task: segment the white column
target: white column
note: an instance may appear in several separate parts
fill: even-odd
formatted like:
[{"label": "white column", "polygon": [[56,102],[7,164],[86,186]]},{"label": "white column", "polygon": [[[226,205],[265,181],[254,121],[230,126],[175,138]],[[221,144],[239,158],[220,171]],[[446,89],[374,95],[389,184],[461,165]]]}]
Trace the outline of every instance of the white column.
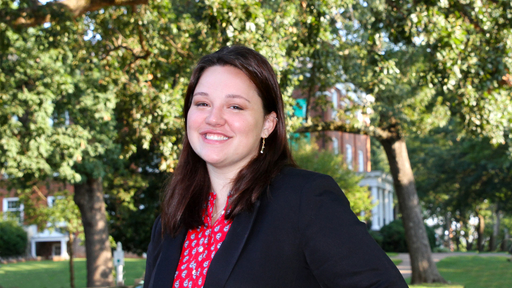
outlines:
[{"label": "white column", "polygon": [[[375,205],[372,209],[372,223],[371,230],[372,230],[376,231],[380,229],[380,227],[378,224],[379,219],[378,210],[378,205]],[[372,204],[375,204],[378,200],[378,188],[375,186],[371,187]]]},{"label": "white column", "polygon": [[383,205],[384,213],[384,225],[385,225],[389,224],[389,216],[388,218],[389,213],[389,209],[388,204],[389,204],[388,197],[388,190],[383,189],[383,195],[384,201]]},{"label": "white column", "polygon": [[384,202],[383,191],[382,189],[378,189],[379,193],[379,229],[383,227],[384,225]]},{"label": "white column", "polygon": [[392,222],[394,220],[393,211],[393,191],[389,191],[388,195],[389,201],[388,208],[389,206],[388,212],[389,210],[389,218],[388,216],[389,222]]},{"label": "white column", "polygon": [[60,256],[66,259],[70,258],[69,257],[68,253],[67,252],[67,240],[69,239],[64,238],[62,239],[61,240],[61,254]]},{"label": "white column", "polygon": [[33,258],[36,258],[36,243],[34,239],[32,239],[31,242],[31,254]]}]

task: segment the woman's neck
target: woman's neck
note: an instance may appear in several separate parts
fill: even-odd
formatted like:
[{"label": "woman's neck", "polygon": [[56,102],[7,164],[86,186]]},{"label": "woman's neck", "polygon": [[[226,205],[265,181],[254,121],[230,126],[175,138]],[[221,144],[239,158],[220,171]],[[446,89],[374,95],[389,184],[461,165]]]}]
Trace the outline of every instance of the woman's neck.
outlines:
[{"label": "woman's neck", "polygon": [[229,169],[221,169],[208,165],[207,164],[207,168],[211,183],[212,189],[218,196],[222,196],[226,198],[230,191],[234,180],[238,173],[238,170],[234,169],[233,170]]},{"label": "woman's neck", "polygon": [[[237,175],[238,171],[227,171],[224,169],[218,169],[214,167],[208,167],[208,171],[211,183],[211,188],[216,194],[215,206],[213,210],[214,215],[222,215],[218,212],[223,210],[227,202],[227,199],[232,187],[232,182]],[[218,219],[212,219],[214,222]]]}]

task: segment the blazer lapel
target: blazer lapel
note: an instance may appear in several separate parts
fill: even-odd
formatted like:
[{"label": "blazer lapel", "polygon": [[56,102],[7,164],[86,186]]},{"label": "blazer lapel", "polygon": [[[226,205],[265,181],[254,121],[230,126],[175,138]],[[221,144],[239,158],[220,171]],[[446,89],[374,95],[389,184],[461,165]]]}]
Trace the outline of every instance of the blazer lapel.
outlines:
[{"label": "blazer lapel", "polygon": [[252,212],[245,212],[235,217],[227,234],[225,239],[210,264],[205,281],[204,287],[224,287],[227,280],[240,254],[249,234],[261,202],[259,200],[255,202]]},{"label": "blazer lapel", "polygon": [[152,275],[150,288],[171,287],[174,280],[174,277],[180,258],[183,244],[187,234],[187,230],[184,229],[174,238],[169,235],[170,234],[165,234],[164,239],[162,243],[161,252],[158,260],[155,266],[155,270]]}]

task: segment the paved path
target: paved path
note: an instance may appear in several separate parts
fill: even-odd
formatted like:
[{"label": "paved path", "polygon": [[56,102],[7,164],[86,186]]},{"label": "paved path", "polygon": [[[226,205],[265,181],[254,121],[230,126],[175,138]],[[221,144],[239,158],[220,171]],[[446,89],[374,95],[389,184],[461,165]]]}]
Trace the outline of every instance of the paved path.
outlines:
[{"label": "paved path", "polygon": [[[456,253],[432,253],[433,259],[436,263],[443,259],[447,257],[456,256],[480,256],[484,257],[491,256],[497,256],[510,257],[510,254],[494,253],[482,253],[468,252],[460,253],[454,252]],[[399,253],[398,256],[392,258],[398,259],[402,259],[402,263],[397,266],[404,278],[411,277],[412,272],[411,267],[409,253]]]}]

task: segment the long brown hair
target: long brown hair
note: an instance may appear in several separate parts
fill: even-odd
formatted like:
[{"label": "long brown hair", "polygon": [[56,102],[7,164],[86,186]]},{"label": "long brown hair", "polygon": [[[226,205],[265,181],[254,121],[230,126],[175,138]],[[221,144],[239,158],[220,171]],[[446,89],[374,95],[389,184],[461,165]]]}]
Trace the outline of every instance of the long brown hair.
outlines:
[{"label": "long brown hair", "polygon": [[[251,210],[254,204],[270,183],[283,167],[288,165],[295,166],[288,145],[286,134],[285,117],[282,96],[276,76],[269,62],[259,53],[242,45],[223,48],[212,54],[202,57],[193,72],[187,89],[183,111],[186,126],[188,112],[191,106],[194,91],[203,72],[208,68],[214,66],[231,66],[243,71],[255,85],[259,96],[262,100],[265,115],[275,111],[278,120],[275,129],[266,140],[265,149],[263,154],[258,153],[244,168],[239,171],[233,182],[229,204],[225,218],[231,220],[243,211]],[[205,161],[200,158],[193,150],[185,133],[182,150],[179,161],[172,179],[165,188],[162,212],[163,229],[175,236],[182,229],[192,229],[204,225],[202,216],[211,188],[211,184]]]}]

